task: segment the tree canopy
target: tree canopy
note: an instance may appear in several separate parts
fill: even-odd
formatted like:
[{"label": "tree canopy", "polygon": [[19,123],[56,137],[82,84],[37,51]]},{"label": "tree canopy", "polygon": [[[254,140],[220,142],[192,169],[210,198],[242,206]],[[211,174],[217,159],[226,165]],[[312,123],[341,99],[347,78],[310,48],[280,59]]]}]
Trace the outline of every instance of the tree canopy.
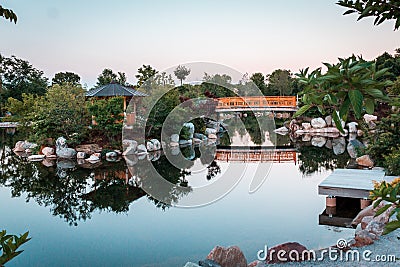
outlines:
[{"label": "tree canopy", "polygon": [[379,25],[385,21],[390,20],[395,20],[395,24],[394,28],[395,30],[399,29],[400,25],[400,0],[341,0],[336,3],[339,5],[348,8],[348,9],[343,15],[355,13],[359,14],[358,20],[368,17],[375,17],[374,25]]},{"label": "tree canopy", "polygon": [[52,84],[54,85],[55,84],[61,85],[66,83],[77,86],[78,85],[80,84],[80,79],[81,79],[79,75],[71,72],[57,72],[52,80]]},{"label": "tree canopy", "polygon": [[102,71],[102,73],[98,76],[96,86],[96,88],[99,87],[109,84],[113,82],[116,82],[120,84],[125,86],[127,81],[126,74],[122,72],[118,72],[118,74],[114,73],[112,69],[107,68]]},{"label": "tree canopy", "polygon": [[181,85],[182,87],[183,82],[190,73],[192,71],[188,68],[187,68],[183,65],[178,65],[178,66],[174,71],[175,76],[180,80]]},{"label": "tree canopy", "polygon": [[293,91],[293,79],[292,74],[289,70],[285,70],[279,69],[274,71],[269,75],[267,76],[268,82],[268,90],[267,95],[278,95],[282,96],[287,95],[291,95]]}]

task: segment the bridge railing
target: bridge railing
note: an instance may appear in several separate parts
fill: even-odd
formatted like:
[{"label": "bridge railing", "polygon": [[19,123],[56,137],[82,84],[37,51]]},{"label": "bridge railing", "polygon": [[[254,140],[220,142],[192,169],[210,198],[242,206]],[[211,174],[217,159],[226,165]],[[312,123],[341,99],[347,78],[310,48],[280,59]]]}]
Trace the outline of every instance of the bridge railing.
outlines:
[{"label": "bridge railing", "polygon": [[232,97],[218,98],[218,104],[216,109],[239,108],[272,107],[279,107],[296,108],[297,106],[296,96],[251,96],[249,97]]}]

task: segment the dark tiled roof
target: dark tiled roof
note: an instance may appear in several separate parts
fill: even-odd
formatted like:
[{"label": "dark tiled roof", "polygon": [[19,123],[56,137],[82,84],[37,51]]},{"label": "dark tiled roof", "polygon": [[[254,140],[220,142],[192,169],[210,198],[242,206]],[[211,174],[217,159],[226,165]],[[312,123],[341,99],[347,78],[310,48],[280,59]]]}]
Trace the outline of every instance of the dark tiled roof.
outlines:
[{"label": "dark tiled roof", "polygon": [[122,96],[132,96],[141,97],[148,96],[148,95],[144,93],[131,88],[126,87],[121,85],[117,83],[110,83],[112,84],[105,85],[98,88],[93,89],[86,92],[86,96],[89,97],[103,97]]}]

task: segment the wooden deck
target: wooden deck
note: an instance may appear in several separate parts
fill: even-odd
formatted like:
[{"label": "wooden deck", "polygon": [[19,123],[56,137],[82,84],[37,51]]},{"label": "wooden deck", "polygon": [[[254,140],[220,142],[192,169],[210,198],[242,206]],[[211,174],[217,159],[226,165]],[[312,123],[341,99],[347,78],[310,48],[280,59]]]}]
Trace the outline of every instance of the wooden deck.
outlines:
[{"label": "wooden deck", "polygon": [[388,181],[392,181],[395,177],[389,176],[385,176],[385,172],[382,170],[370,170],[348,169],[337,169],[323,181],[318,185],[318,191],[320,195],[328,195],[341,197],[358,198],[365,198],[369,196],[369,192],[373,189],[373,181],[380,181],[384,180]]},{"label": "wooden deck", "polygon": [[18,124],[17,122],[0,122],[0,128],[17,128]]}]

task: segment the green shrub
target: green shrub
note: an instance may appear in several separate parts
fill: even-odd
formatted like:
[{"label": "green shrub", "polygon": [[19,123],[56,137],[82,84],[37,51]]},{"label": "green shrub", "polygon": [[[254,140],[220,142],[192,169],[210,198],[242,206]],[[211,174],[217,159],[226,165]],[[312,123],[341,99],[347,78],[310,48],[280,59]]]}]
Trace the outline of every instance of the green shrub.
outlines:
[{"label": "green shrub", "polygon": [[387,171],[387,174],[390,175],[400,175],[400,147],[396,147],[398,148],[393,148],[391,153],[383,158],[385,158],[384,166]]},{"label": "green shrub", "polygon": [[15,235],[7,235],[6,230],[2,230],[1,232],[0,230],[0,251],[2,251],[2,255],[0,257],[0,266],[2,266],[23,252],[24,251],[18,251],[18,248],[22,245],[30,240],[30,238],[28,238],[29,232],[24,233],[24,234],[19,237]]}]

